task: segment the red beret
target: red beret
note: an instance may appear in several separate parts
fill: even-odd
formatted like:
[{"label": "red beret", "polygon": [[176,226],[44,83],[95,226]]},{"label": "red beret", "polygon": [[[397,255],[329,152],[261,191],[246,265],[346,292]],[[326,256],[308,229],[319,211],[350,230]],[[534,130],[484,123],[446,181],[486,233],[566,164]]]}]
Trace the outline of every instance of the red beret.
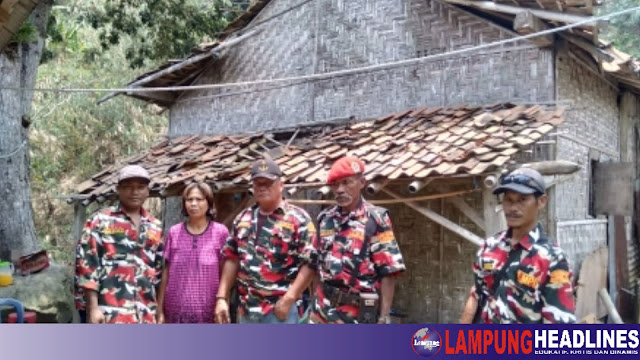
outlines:
[{"label": "red beret", "polygon": [[336,161],[332,166],[328,174],[327,183],[329,184],[341,178],[364,173],[365,169],[364,163],[359,159],[355,157],[343,157]]}]

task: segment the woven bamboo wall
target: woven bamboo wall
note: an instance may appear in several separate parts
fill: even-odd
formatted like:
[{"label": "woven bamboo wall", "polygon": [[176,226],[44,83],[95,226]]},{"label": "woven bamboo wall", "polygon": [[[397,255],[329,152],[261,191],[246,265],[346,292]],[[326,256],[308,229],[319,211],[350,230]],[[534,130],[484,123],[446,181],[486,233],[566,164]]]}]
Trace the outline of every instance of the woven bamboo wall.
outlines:
[{"label": "woven bamboo wall", "polygon": [[557,91],[559,100],[568,100],[572,104],[565,115],[565,122],[557,130],[566,135],[557,137],[557,159],[572,161],[581,165],[581,170],[571,180],[559,184],[554,188],[555,216],[558,223],[557,232],[557,241],[565,251],[575,272],[578,273],[582,261],[590,252],[607,243],[606,224],[595,223],[573,226],[564,226],[564,222],[593,219],[588,213],[589,207],[589,186],[591,169],[590,160],[606,161],[610,160],[619,161],[619,111],[617,103],[617,90],[612,87],[568,55],[560,53],[557,60]]},{"label": "woven bamboo wall", "polygon": [[[504,101],[536,102],[553,100],[553,52],[548,50],[540,50],[525,42],[458,56],[454,59],[433,61],[420,65],[288,86],[205,90],[186,93],[171,110],[170,136],[197,133],[233,133],[285,127],[316,121],[354,116],[360,118],[374,117],[415,107],[466,103],[483,104]],[[512,34],[475,16],[434,0],[318,0],[309,3],[269,22],[260,33],[231,48],[224,57],[202,75],[197,83],[221,83],[309,75],[431,55],[510,38]],[[254,21],[268,18],[291,6],[291,1],[273,0]]]}]

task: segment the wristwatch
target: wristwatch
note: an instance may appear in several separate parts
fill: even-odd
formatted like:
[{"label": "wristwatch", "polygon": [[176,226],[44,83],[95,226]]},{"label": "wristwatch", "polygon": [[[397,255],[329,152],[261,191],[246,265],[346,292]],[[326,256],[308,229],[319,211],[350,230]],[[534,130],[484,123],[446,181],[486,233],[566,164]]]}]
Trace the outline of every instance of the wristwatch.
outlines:
[{"label": "wristwatch", "polygon": [[380,324],[391,324],[391,317],[388,315],[384,315],[379,317],[378,322]]}]

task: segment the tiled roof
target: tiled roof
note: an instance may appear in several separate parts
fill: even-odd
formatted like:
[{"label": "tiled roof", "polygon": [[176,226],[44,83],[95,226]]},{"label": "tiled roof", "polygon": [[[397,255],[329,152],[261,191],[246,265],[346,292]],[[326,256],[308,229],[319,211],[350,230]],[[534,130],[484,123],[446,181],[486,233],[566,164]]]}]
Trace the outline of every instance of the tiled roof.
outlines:
[{"label": "tiled roof", "polygon": [[413,109],[374,120],[339,124],[315,125],[263,133],[228,136],[186,136],[163,141],[144,153],[128,159],[117,166],[111,166],[76,187],[76,192],[88,201],[113,196],[118,168],[128,164],[140,164],[148,169],[152,177],[152,195],[161,195],[181,190],[188,183],[196,180],[210,182],[219,191],[243,191],[248,188],[250,164],[267,152],[280,164],[288,185],[319,186],[323,184],[330,165],[339,157],[350,154],[360,157],[367,165],[366,176],[368,180],[422,179],[430,177],[464,176],[484,174],[500,168],[517,153],[533,144],[562,122],[562,110],[547,111],[538,106],[527,106],[508,104],[499,104],[486,107],[461,106],[446,108],[441,107]]}]

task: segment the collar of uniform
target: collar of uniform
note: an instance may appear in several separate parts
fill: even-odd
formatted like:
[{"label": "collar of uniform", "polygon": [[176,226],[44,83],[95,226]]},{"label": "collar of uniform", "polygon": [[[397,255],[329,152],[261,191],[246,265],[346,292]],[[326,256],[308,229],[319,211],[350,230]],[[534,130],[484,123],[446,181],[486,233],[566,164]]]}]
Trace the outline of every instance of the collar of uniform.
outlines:
[{"label": "collar of uniform", "polygon": [[362,196],[361,196],[359,200],[359,202],[356,208],[347,214],[342,213],[342,209],[340,206],[336,206],[335,210],[336,216],[340,218],[351,219],[357,219],[365,216],[366,212],[365,202]]},{"label": "collar of uniform", "polygon": [[[542,238],[542,226],[538,223],[530,232],[519,241],[516,245],[517,246],[518,244],[528,251],[530,251],[533,245],[537,242]],[[502,240],[507,241],[511,238],[512,230],[510,227]]]},{"label": "collar of uniform", "polygon": [[[283,199],[280,204],[272,213],[278,213],[282,215],[286,213],[289,205],[287,201]],[[258,204],[254,204],[252,208],[254,213],[258,215],[260,214],[259,210],[259,206]]]},{"label": "collar of uniform", "polygon": [[[140,213],[141,217],[141,221],[147,221],[149,217],[149,213],[142,207],[141,206]],[[114,213],[123,214],[121,215],[127,216],[127,214],[123,211],[120,203],[118,203],[115,207]]]}]

